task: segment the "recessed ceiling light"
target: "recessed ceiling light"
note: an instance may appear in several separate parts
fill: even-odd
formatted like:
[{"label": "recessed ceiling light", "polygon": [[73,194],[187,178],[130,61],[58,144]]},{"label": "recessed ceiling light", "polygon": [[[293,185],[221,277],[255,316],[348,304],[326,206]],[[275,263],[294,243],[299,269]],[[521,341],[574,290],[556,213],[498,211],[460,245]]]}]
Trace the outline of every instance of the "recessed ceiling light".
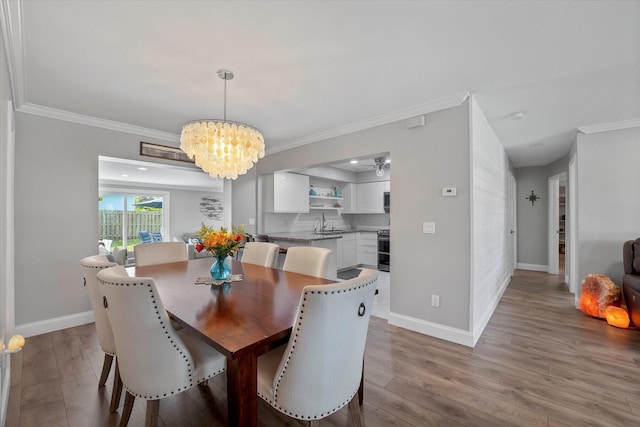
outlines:
[{"label": "recessed ceiling light", "polygon": [[518,120],[523,118],[526,114],[524,111],[517,111],[510,114],[509,117],[512,120]]},{"label": "recessed ceiling light", "polygon": [[120,176],[125,177],[129,177],[129,175],[127,174],[123,174]]},{"label": "recessed ceiling light", "polygon": [[145,171],[149,169],[145,167],[144,167],[139,167],[136,169],[143,171]]},{"label": "recessed ceiling light", "polygon": [[390,159],[386,159],[385,162],[386,163],[391,163],[391,160]]},{"label": "recessed ceiling light", "polygon": [[351,159],[350,164],[357,164],[358,162],[358,160],[352,160]]}]

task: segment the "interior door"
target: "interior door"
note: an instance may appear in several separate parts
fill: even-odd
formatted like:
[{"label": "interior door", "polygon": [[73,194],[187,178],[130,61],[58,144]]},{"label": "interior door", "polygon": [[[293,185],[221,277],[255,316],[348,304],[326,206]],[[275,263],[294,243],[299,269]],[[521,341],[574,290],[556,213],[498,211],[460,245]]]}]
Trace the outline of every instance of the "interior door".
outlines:
[{"label": "interior door", "polygon": [[517,181],[511,172],[509,172],[509,189],[510,193],[509,198],[509,240],[511,256],[511,276],[513,276],[517,265]]}]

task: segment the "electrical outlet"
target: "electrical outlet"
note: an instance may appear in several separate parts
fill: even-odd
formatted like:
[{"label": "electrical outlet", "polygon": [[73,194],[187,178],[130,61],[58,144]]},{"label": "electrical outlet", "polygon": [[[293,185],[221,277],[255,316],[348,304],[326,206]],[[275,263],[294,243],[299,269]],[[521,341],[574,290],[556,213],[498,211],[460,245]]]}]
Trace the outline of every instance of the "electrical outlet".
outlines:
[{"label": "electrical outlet", "polygon": [[441,307],[440,306],[440,297],[437,295],[432,295],[431,298],[431,306],[437,308]]}]

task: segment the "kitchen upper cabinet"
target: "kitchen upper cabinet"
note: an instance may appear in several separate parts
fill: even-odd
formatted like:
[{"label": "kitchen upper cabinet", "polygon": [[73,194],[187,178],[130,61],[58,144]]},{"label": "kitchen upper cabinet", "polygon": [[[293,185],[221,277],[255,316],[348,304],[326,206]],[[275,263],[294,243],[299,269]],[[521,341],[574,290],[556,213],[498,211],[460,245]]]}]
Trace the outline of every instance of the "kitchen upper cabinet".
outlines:
[{"label": "kitchen upper cabinet", "polygon": [[346,184],[342,190],[343,204],[343,213],[357,213],[357,184],[351,183]]},{"label": "kitchen upper cabinet", "polygon": [[384,213],[384,199],[383,197],[385,189],[385,182],[381,181],[375,182],[358,184],[356,195],[357,205],[357,213]]},{"label": "kitchen upper cabinet", "polygon": [[309,213],[309,177],[305,175],[296,174],[285,172],[278,172],[271,175],[262,176],[263,204],[265,212],[288,213]]}]

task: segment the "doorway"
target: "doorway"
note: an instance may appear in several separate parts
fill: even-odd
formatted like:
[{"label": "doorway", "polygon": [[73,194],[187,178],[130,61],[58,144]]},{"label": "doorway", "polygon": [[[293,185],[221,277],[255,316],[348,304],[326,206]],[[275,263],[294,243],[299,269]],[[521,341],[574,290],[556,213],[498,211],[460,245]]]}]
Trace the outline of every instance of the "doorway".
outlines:
[{"label": "doorway", "polygon": [[567,216],[567,200],[566,196],[567,176],[566,172],[550,177],[548,181],[549,189],[549,197],[548,246],[548,272],[551,274],[559,274],[565,277],[565,258],[567,246],[567,227],[568,223]]}]

